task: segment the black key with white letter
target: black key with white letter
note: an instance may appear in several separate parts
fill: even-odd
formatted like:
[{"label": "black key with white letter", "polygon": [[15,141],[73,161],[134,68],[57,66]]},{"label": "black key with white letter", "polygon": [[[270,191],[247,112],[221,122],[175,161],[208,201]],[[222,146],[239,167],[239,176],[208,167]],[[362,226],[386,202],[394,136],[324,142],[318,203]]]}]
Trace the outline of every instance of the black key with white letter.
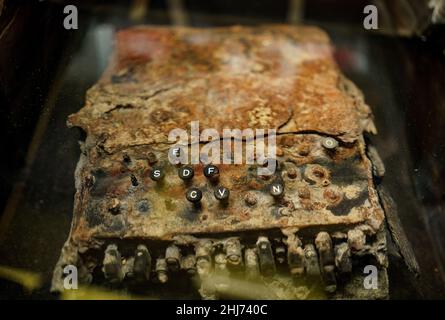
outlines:
[{"label": "black key with white letter", "polygon": [[156,181],[160,181],[164,176],[164,172],[161,168],[157,167],[153,167],[149,175],[152,180]]},{"label": "black key with white letter", "polygon": [[192,179],[194,175],[194,171],[193,168],[189,167],[190,166],[186,166],[178,169],[178,174],[181,179],[185,181],[190,180]]},{"label": "black key with white letter", "polygon": [[215,198],[223,203],[225,203],[228,201],[230,193],[229,189],[226,188],[222,186],[219,186],[215,189],[214,194]]},{"label": "black key with white letter", "polygon": [[186,196],[187,200],[195,204],[197,204],[201,201],[202,197],[202,193],[200,189],[194,187],[187,189]]},{"label": "black key with white letter", "polygon": [[281,197],[284,193],[284,186],[283,184],[278,182],[275,182],[270,185],[269,191],[272,196],[276,198]]},{"label": "black key with white letter", "polygon": [[212,180],[215,180],[219,178],[219,168],[214,165],[206,165],[203,170],[204,176]]}]

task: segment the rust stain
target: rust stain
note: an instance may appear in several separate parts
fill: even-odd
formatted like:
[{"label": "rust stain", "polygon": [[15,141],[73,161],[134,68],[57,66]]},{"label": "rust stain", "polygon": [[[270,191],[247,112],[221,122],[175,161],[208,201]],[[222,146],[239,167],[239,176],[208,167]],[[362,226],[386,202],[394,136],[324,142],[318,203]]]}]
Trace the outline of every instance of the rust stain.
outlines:
[{"label": "rust stain", "polygon": [[[68,125],[81,127],[88,134],[76,172],[76,189],[73,224],[70,237],[63,251],[59,265],[78,256],[79,248],[102,249],[109,239],[173,242],[190,236],[238,234],[248,231],[287,230],[332,230],[343,233],[359,225],[370,234],[380,232],[384,218],[373,183],[371,164],[365,153],[364,131],[375,132],[371,113],[358,89],[340,73],[332,55],[332,47],[326,34],[316,27],[264,26],[255,28],[239,27],[209,29],[137,27],[118,31],[114,59],[98,83],[88,91],[85,107],[68,118]],[[190,122],[200,120],[200,128],[215,128],[221,135],[224,128],[277,129],[278,169],[272,177],[257,176],[255,164],[217,165],[220,172],[217,181],[204,177],[202,164],[190,165],[194,170],[193,178],[186,181],[178,177],[179,166],[168,162],[168,133],[175,128],[187,129]],[[199,188],[203,194],[199,206],[186,200],[186,191],[191,187]],[[231,191],[228,201],[223,203],[214,196],[217,186],[223,186]],[[281,182],[285,190],[282,198],[270,195],[270,185],[275,182]],[[335,138],[338,145],[334,150],[325,148],[322,142],[327,136]],[[163,178],[158,180],[149,177],[154,168],[163,170]],[[251,142],[243,141],[243,149]]]}]

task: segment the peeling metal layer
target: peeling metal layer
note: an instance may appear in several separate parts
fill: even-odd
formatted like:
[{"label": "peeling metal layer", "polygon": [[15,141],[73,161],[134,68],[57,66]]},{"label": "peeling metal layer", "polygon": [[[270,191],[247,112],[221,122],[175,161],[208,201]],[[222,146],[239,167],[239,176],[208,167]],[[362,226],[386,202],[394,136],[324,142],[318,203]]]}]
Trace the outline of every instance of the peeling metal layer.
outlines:
[{"label": "peeling metal layer", "polygon": [[[196,173],[189,183],[180,179],[177,165],[170,164],[167,158],[168,146],[144,146],[134,147],[109,155],[99,155],[95,149],[91,150],[89,161],[83,161],[84,165],[79,172],[80,188],[76,196],[75,223],[73,237],[85,241],[92,237],[138,238],[171,240],[174,236],[184,234],[203,234],[293,227],[297,228],[338,226],[342,228],[367,222],[375,231],[379,229],[384,217],[372,186],[370,162],[365,158],[360,141],[350,145],[339,146],[333,155],[322,147],[322,137],[311,134],[298,135],[286,134],[278,137],[278,169],[273,176],[257,176],[257,165],[219,164],[220,176],[216,184],[203,175],[203,164],[191,165]],[[197,187],[203,192],[203,199],[198,207],[186,200],[185,192],[191,187]],[[223,205],[214,196],[215,189],[221,185],[231,190],[228,203]],[[285,189],[283,198],[276,199],[270,193],[270,186],[275,182],[281,183]],[[148,176],[152,168],[162,169],[165,176],[161,181],[154,181]],[[155,155],[157,162],[152,165],[148,164],[147,154]],[[246,200],[247,196],[255,200],[251,203]],[[118,206],[114,212],[113,206]]]},{"label": "peeling metal layer", "polygon": [[[98,83],[88,91],[85,107],[70,117],[67,124],[85,129],[87,136],[76,171],[76,191],[72,229],[54,273],[53,290],[58,291],[62,288],[62,266],[72,263],[80,266],[86,283],[99,265],[103,267],[105,279],[116,281],[134,280],[133,265],[137,257],[137,274],[163,283],[168,281],[170,249],[175,249],[174,265],[189,274],[197,274],[203,279],[213,272],[213,255],[217,254],[220,271],[226,268],[236,272],[243,268],[243,250],[250,259],[245,263],[252,275],[260,272],[266,277],[276,272],[275,263],[288,263],[293,275],[322,276],[326,291],[332,294],[343,281],[336,281],[336,273],[351,273],[352,260],[371,255],[383,271],[387,266],[383,228],[385,218],[373,181],[373,166],[365,152],[364,131],[375,132],[370,111],[358,89],[340,73],[332,56],[332,48],[326,33],[313,27],[265,26],[256,28],[240,27],[208,29],[138,27],[119,31],[116,37],[116,51],[108,69]],[[242,157],[241,164],[216,164],[220,173],[211,179],[204,174],[204,163],[187,164],[194,172],[193,178],[185,179],[179,171],[184,165],[172,164],[168,159],[170,130],[177,128],[189,130],[190,121],[200,121],[200,129],[215,128],[221,135],[224,128],[277,129],[276,155],[277,169],[271,176],[259,175],[259,159]],[[184,145],[189,154],[195,148],[215,149],[222,159],[232,157],[223,147],[226,140],[216,139],[206,143]],[[268,137],[237,141],[243,151],[269,142]],[[192,188],[198,188],[203,198],[197,204],[185,194]],[[214,288],[200,287],[201,296],[216,297]],[[231,192],[225,199],[215,195],[222,186]],[[153,177],[154,170],[162,170],[163,178]],[[154,266],[153,270],[139,270],[146,265]]]},{"label": "peeling metal layer", "polygon": [[184,128],[192,121],[199,119],[203,128],[215,128],[221,132],[223,128],[251,128],[276,129],[280,132],[312,131],[334,136],[345,142],[353,142],[365,131],[375,132],[369,108],[364,102],[361,93],[339,71],[332,54],[332,48],[327,35],[318,28],[271,25],[253,28],[239,27],[208,29],[139,27],[118,31],[116,38],[116,51],[109,68],[98,83],[88,91],[86,105],[77,113],[69,117],[68,125],[81,127],[96,141],[100,140],[105,151],[111,153],[126,146],[167,142],[168,132],[174,128]]}]

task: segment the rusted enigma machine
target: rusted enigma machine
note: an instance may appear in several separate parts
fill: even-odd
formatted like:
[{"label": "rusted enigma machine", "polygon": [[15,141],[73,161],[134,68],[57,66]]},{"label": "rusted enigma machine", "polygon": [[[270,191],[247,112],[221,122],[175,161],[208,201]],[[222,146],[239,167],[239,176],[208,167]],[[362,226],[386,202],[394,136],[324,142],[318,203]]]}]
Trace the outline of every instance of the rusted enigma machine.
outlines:
[{"label": "rusted enigma machine", "polygon": [[[251,284],[267,290],[248,290],[252,294],[265,291],[267,298],[306,298],[324,296],[328,298],[385,298],[388,293],[385,217],[375,186],[375,176],[384,170],[371,162],[363,133],[375,133],[371,112],[359,90],[341,74],[333,58],[331,45],[325,32],[313,27],[265,26],[206,29],[138,27],[117,32],[114,57],[100,81],[88,91],[85,107],[68,119],[68,125],[82,128],[87,134],[75,174],[77,188],[71,232],[55,269],[52,287],[54,291],[63,291],[64,267],[69,264],[77,265],[80,283],[90,283],[121,288],[173,286],[176,281],[191,281],[203,298],[220,298],[241,295],[236,284]],[[172,129],[189,130],[191,121],[199,121],[200,129],[213,128],[222,135],[224,129],[276,130],[276,157],[241,163],[173,163],[168,159],[172,143],[168,138]],[[366,290],[364,267],[375,266],[378,277],[378,290]],[[274,162],[276,168],[271,175],[259,173],[257,168]],[[242,141],[243,148],[258,141],[258,139]],[[179,152],[191,151],[191,143]],[[210,144],[200,141],[201,150]],[[221,143],[221,139],[208,139],[214,143]]]}]

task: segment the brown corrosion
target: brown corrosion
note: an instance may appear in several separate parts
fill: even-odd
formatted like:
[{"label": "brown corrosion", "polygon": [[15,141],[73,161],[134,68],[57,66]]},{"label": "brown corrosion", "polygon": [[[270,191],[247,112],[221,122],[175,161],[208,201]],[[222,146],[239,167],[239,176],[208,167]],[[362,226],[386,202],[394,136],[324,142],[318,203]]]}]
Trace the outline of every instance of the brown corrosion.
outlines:
[{"label": "brown corrosion", "polygon": [[[208,29],[136,27],[117,32],[116,49],[112,62],[100,81],[88,91],[86,105],[77,113],[69,117],[68,125],[81,127],[88,134],[76,172],[76,192],[73,225],[70,240],[77,244],[90,244],[105,238],[171,240],[178,236],[292,228],[296,230],[315,228],[345,231],[355,225],[367,225],[371,234],[380,229],[384,218],[372,180],[371,164],[364,152],[363,131],[374,131],[369,109],[359,91],[339,71],[332,55],[332,48],[326,34],[316,27],[264,26],[255,28],[239,27]],[[204,177],[202,163],[192,165],[196,175],[188,183],[178,177],[179,166],[168,162],[168,133],[175,128],[189,129],[190,122],[200,120],[200,129],[215,128],[221,133],[224,128],[276,129],[279,168],[273,176],[260,176],[256,174],[257,164],[219,164],[220,174],[216,182]],[[204,195],[199,206],[195,206],[186,200],[185,191],[192,186],[200,189]],[[221,203],[213,196],[219,184],[229,189],[231,194],[227,203]],[[275,182],[283,183],[284,196],[274,198],[270,193],[270,185]],[[322,142],[326,136],[334,137],[339,143],[335,150],[324,149]],[[154,167],[163,169],[164,178],[159,181],[150,180],[150,172]],[[250,142],[243,141],[243,149]]]},{"label": "brown corrosion", "polygon": [[[169,131],[174,128],[186,128],[190,121],[200,120],[201,128],[215,128],[221,132],[223,128],[253,128],[276,129],[280,132],[317,132],[334,136],[345,142],[355,141],[364,130],[374,131],[370,111],[361,94],[339,71],[332,54],[332,48],[326,34],[316,27],[271,26],[253,27],[234,27],[210,29],[137,27],[119,31],[116,36],[115,53],[112,63],[96,86],[89,90],[85,107],[69,118],[69,125],[82,127],[94,141],[99,142],[106,152],[113,152],[129,146],[166,142]],[[304,157],[307,149],[303,144],[299,152]]]},{"label": "brown corrosion", "polygon": [[[178,165],[170,164],[167,158],[168,146],[160,146],[157,150],[147,146],[132,147],[117,153],[90,158],[78,172],[81,187],[76,198],[75,217],[73,236],[76,240],[87,241],[92,238],[115,237],[124,238],[169,239],[182,234],[205,234],[292,227],[303,228],[315,226],[353,225],[373,221],[375,230],[379,229],[384,215],[374,215],[381,210],[372,193],[369,178],[370,165],[361,158],[361,142],[339,147],[335,158],[321,146],[322,137],[315,135],[304,135],[304,143],[310,144],[312,157],[302,157],[295,152],[297,146],[290,147],[280,146],[283,152],[278,158],[279,168],[273,175],[266,178],[257,174],[258,164],[248,165],[219,164],[220,175],[216,182],[206,178],[203,173],[204,164],[190,165],[195,171],[194,177],[189,182],[181,180],[178,174]],[[185,199],[185,192],[191,186],[201,189],[204,196],[197,207]],[[219,184],[230,190],[229,202],[223,204],[215,198],[214,193]],[[285,189],[284,197],[274,198],[269,192],[270,184],[280,180]],[[148,176],[153,167],[163,169],[164,179],[155,182]],[[154,154],[158,162],[151,164],[147,154]]]}]

